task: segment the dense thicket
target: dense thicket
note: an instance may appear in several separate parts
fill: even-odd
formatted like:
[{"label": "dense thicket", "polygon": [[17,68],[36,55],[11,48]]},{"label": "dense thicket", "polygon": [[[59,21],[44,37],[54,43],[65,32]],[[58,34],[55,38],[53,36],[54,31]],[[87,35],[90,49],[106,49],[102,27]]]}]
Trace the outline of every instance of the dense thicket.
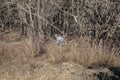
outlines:
[{"label": "dense thicket", "polygon": [[8,31],[16,27],[20,29],[18,30],[21,31],[21,36],[19,37],[26,36],[33,36],[36,41],[37,39],[37,43],[39,39],[44,39],[46,40],[51,37],[56,33],[58,33],[62,35],[66,35],[70,37],[77,37],[85,36],[89,37],[90,43],[92,47],[92,43],[94,43],[99,44],[101,40],[103,44],[103,45],[107,45],[120,47],[120,1],[118,0],[7,0],[9,1],[4,0],[0,0],[0,33],[1,35],[5,34],[6,29]]}]

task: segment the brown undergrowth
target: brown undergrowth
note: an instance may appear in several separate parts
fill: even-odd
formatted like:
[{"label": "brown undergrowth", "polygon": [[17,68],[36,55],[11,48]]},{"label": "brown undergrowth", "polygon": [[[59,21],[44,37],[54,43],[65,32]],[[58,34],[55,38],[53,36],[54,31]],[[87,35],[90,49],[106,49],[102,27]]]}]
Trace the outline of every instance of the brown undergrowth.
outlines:
[{"label": "brown undergrowth", "polygon": [[83,40],[83,43],[82,40],[79,43],[75,41],[77,40],[72,40],[74,41],[70,41],[64,44],[66,45],[62,46],[57,45],[53,40],[47,47],[47,51],[48,49],[47,53],[49,56],[49,62],[55,63],[68,62],[73,62],[84,66],[87,67],[93,66],[94,67],[102,67],[100,66],[108,67],[115,66],[119,64],[120,64],[117,49],[114,48],[110,50],[111,49],[104,48],[100,45],[98,46],[94,45],[94,47],[92,47],[88,44],[90,43],[88,43]]}]

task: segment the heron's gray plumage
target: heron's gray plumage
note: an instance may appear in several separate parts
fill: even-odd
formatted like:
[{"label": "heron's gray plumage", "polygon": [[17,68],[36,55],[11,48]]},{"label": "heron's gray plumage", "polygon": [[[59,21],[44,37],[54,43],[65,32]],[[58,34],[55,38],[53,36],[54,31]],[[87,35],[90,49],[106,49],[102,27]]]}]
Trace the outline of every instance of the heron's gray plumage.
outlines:
[{"label": "heron's gray plumage", "polygon": [[64,44],[64,39],[61,35],[57,34],[55,34],[55,37],[58,45],[59,44],[61,46],[65,45]]}]

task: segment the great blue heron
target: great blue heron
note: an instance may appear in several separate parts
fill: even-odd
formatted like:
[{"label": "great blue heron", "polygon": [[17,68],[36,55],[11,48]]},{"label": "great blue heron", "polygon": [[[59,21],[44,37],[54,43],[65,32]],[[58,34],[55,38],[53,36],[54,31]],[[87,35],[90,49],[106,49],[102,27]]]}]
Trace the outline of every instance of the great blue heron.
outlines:
[{"label": "great blue heron", "polygon": [[59,44],[61,46],[65,45],[64,44],[64,39],[60,34],[56,34],[54,35],[55,37],[58,45]]}]

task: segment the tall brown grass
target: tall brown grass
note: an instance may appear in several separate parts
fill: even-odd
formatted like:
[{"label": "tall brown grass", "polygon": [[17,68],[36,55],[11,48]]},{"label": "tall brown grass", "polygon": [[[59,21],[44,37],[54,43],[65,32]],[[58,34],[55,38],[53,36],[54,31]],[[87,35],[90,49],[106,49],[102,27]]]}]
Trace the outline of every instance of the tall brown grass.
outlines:
[{"label": "tall brown grass", "polygon": [[[72,62],[82,65],[86,67],[104,67],[119,66],[120,64],[119,57],[117,56],[118,54],[115,49],[110,50],[112,51],[107,50],[107,48],[105,49],[100,45],[96,47],[97,46],[91,47],[87,43],[78,43],[74,40],[72,41],[67,43],[63,46],[61,46],[57,45],[54,41],[50,43],[48,47],[47,48],[47,53],[49,56],[49,57],[48,61],[52,63],[57,63],[68,62]],[[82,45],[84,44],[84,46]]]}]

